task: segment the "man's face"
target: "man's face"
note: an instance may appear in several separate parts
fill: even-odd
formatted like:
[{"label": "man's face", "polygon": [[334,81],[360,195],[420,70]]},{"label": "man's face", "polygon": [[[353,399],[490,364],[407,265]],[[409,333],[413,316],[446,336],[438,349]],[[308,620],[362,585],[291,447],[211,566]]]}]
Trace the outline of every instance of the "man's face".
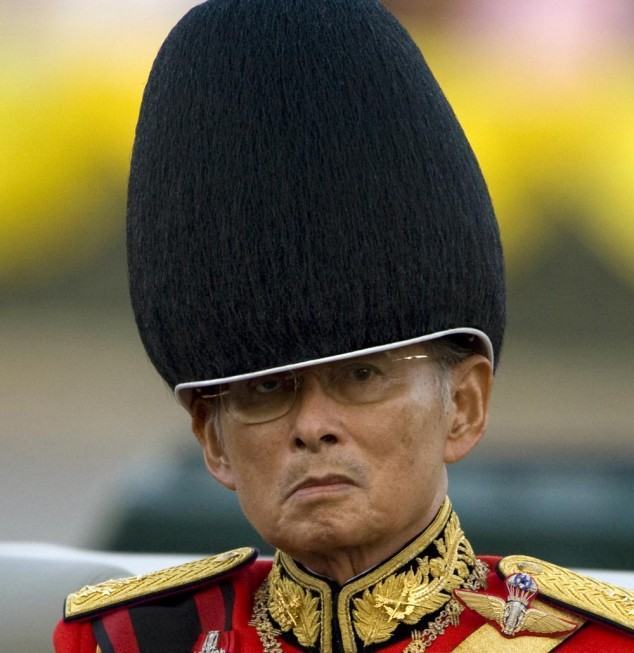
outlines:
[{"label": "man's face", "polygon": [[[307,560],[345,549],[371,547],[391,553],[390,546],[398,548],[422,530],[432,518],[446,493],[445,461],[448,435],[456,418],[452,400],[443,401],[440,367],[428,358],[406,366],[404,382],[384,400],[360,405],[340,403],[325,392],[319,377],[309,373],[303,375],[303,385],[290,412],[275,420],[259,424],[242,424],[222,410],[216,423],[210,413],[205,414],[203,443],[215,451],[206,457],[213,474],[225,485],[236,490],[245,515],[266,541],[301,560]],[[401,350],[405,354],[422,352],[420,345]]]}]

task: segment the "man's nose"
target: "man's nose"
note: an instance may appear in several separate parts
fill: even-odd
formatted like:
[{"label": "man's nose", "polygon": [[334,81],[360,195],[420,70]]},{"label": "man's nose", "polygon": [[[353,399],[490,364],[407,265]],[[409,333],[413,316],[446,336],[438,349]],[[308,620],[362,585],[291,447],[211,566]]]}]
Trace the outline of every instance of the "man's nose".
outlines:
[{"label": "man's nose", "polygon": [[315,453],[325,447],[333,446],[341,440],[341,429],[338,414],[339,405],[324,389],[322,378],[317,374],[309,372],[301,376],[295,405],[292,412],[293,423],[292,428],[293,447],[299,450],[305,449]]}]

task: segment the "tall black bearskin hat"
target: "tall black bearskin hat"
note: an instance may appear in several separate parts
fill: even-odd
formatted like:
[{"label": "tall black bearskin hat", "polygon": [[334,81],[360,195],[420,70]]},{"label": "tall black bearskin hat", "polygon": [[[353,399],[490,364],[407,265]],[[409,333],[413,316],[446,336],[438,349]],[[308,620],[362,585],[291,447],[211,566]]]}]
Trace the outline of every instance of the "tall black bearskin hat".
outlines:
[{"label": "tall black bearskin hat", "polygon": [[453,333],[472,334],[492,360],[499,353],[504,329],[504,274],[498,229],[487,189],[473,153],[451,109],[412,39],[377,0],[211,0],[192,9],[172,30],[156,58],[145,92],[136,133],[129,187],[128,252],[132,303],[142,339],[153,364],[185,403],[190,387],[217,384],[426,340]]}]

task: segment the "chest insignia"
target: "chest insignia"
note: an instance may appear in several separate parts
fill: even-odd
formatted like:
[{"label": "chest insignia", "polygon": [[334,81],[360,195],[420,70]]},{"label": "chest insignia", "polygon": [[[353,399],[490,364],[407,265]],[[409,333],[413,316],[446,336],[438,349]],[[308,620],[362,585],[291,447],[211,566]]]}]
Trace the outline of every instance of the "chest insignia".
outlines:
[{"label": "chest insignia", "polygon": [[579,612],[593,616],[630,631],[634,631],[634,592],[578,573],[549,562],[526,556],[514,555],[502,559],[499,564],[499,570],[506,576],[519,572],[531,575],[539,585],[540,595]]},{"label": "chest insignia", "polygon": [[225,653],[225,649],[219,648],[219,639],[220,635],[219,631],[209,631],[206,636],[202,646],[201,653]]},{"label": "chest insignia", "polygon": [[538,590],[537,584],[533,577],[525,573],[514,573],[506,579],[508,594],[506,601],[496,596],[457,589],[454,593],[464,604],[485,618],[496,623],[504,636],[512,637],[521,631],[537,634],[566,633],[575,629],[577,624],[536,608],[530,607],[531,602]]}]

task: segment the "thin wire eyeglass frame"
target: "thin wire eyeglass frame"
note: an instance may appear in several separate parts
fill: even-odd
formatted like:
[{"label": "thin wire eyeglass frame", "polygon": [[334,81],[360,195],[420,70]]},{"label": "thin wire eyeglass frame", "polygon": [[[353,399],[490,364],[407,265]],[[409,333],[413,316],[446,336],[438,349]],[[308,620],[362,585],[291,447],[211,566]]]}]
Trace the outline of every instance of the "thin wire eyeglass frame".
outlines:
[{"label": "thin wire eyeglass frame", "polygon": [[[373,364],[363,360],[370,357],[363,357],[355,359],[340,361],[293,370],[289,370],[264,377],[256,377],[250,381],[264,381],[268,378],[284,375],[285,380],[292,380],[292,387],[289,383],[290,390],[283,398],[287,400],[282,402],[277,410],[273,410],[263,419],[253,416],[249,418],[236,409],[229,406],[225,398],[231,396],[231,387],[214,386],[220,390],[214,393],[203,393],[206,387],[193,388],[194,395],[201,399],[208,400],[219,399],[224,412],[240,423],[251,425],[268,423],[286,416],[294,407],[303,384],[303,375],[310,374],[317,376],[324,393],[341,405],[364,405],[376,403],[386,397],[374,398],[366,401],[362,400],[355,401],[347,399],[332,389],[332,381],[324,382],[321,370],[325,371],[333,368],[337,368],[356,363],[362,366],[365,362],[369,367]],[[390,362],[432,360],[433,356],[429,354],[412,354],[390,359]]]}]

